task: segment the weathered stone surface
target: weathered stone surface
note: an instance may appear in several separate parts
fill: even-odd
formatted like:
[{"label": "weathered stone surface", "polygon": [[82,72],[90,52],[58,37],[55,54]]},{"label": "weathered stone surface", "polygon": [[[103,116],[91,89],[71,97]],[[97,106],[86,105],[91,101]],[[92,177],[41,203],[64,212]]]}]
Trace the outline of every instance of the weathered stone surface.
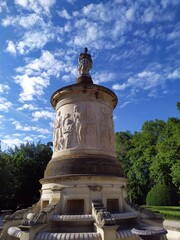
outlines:
[{"label": "weathered stone surface", "polygon": [[103,157],[81,156],[83,157],[76,157],[57,159],[53,159],[49,162],[45,171],[45,172],[44,178],[51,177],[70,175],[101,175],[118,176],[122,177],[124,176],[122,168],[115,158],[111,158]]}]

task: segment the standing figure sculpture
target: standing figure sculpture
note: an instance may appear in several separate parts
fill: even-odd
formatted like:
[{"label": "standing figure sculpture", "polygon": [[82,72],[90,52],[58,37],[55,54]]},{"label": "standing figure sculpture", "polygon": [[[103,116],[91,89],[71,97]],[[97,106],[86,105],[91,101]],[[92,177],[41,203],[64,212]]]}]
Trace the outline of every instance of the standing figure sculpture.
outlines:
[{"label": "standing figure sculpture", "polygon": [[82,111],[79,110],[81,109],[77,106],[75,106],[74,109],[74,120],[76,133],[77,137],[77,141],[80,146],[85,145],[85,128],[86,130],[84,119],[84,115]]},{"label": "standing figure sculpture", "polygon": [[54,145],[53,143],[54,147],[54,151],[57,151],[62,149],[62,143],[63,145],[62,140],[62,116],[60,111],[58,111],[56,115],[56,117],[54,123]]},{"label": "standing figure sculpture", "polygon": [[89,75],[89,71],[92,67],[92,62],[91,55],[87,53],[88,51],[88,49],[86,48],[84,48],[84,53],[81,53],[79,57],[78,64],[78,70],[79,76],[84,75]]},{"label": "standing figure sculpture", "polygon": [[71,115],[70,113],[66,113],[63,120],[62,135],[63,135],[64,143],[63,149],[67,149],[72,147],[73,139],[73,120],[71,119]]}]

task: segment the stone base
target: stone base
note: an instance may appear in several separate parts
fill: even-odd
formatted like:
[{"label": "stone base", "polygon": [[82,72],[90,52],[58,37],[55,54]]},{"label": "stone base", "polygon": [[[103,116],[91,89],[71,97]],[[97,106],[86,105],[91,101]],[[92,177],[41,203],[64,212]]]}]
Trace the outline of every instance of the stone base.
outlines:
[{"label": "stone base", "polygon": [[68,176],[79,175],[86,175],[113,176],[124,177],[123,169],[116,158],[108,156],[94,156],[88,155],[86,156],[70,156],[72,157],[67,156],[52,158],[48,164],[46,168],[44,176],[45,178],[61,176],[65,176],[70,175]]},{"label": "stone base", "polygon": [[45,178],[41,180],[42,188],[41,200],[41,205],[42,209],[47,205],[54,203],[58,203],[59,207],[59,214],[92,214],[92,201],[100,200],[108,210],[112,210],[114,208],[114,212],[123,212],[125,207],[124,198],[126,180],[125,178],[108,176],[65,176],[63,177],[49,178]]},{"label": "stone base", "polygon": [[93,84],[93,83],[92,79],[90,75],[82,75],[78,77],[76,81],[76,83],[84,83]]}]

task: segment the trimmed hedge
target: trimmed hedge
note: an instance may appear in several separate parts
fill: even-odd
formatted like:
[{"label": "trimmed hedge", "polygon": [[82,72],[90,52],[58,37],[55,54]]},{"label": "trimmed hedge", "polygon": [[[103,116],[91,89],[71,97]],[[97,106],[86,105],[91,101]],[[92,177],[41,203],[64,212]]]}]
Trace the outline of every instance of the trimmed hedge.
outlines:
[{"label": "trimmed hedge", "polygon": [[150,206],[167,206],[171,205],[171,189],[167,186],[160,184],[159,184],[155,186],[148,192],[146,199],[146,204]]}]

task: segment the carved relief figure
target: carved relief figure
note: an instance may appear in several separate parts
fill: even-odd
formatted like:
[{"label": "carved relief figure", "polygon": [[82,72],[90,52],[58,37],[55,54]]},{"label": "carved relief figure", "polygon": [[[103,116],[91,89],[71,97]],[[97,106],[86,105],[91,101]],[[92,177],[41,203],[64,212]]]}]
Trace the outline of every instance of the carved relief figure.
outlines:
[{"label": "carved relief figure", "polygon": [[78,69],[79,75],[89,75],[89,71],[92,67],[92,62],[91,55],[87,53],[88,51],[88,50],[86,47],[84,50],[84,53],[81,53],[79,57],[78,64]]},{"label": "carved relief figure", "polygon": [[80,109],[78,106],[75,106],[74,109],[74,120],[76,135],[78,144],[81,145],[85,145],[86,139],[86,130],[85,121],[85,117],[82,110],[81,112]]},{"label": "carved relief figure", "polygon": [[115,151],[116,139],[115,138],[114,129],[114,125],[113,116],[111,116],[110,119],[109,127],[110,133],[109,132],[111,145],[110,146],[113,151]]},{"label": "carved relief figure", "polygon": [[113,132],[113,128],[112,117],[108,110],[104,107],[103,106],[100,110],[100,116],[99,121],[100,119],[99,126],[100,134],[99,132],[100,143],[100,147],[104,149],[114,150],[113,149],[114,143]]},{"label": "carved relief figure", "polygon": [[63,142],[62,133],[62,116],[60,111],[58,111],[56,115],[56,117],[54,123],[54,151],[58,151],[58,150],[62,149]]},{"label": "carved relief figure", "polygon": [[100,127],[100,140],[101,148],[106,149],[106,148],[108,144],[107,145],[108,135],[108,120],[107,115],[105,111],[105,108],[101,108],[100,111],[100,121],[99,125],[100,123],[99,129]]},{"label": "carved relief figure", "polygon": [[71,115],[72,114],[69,113],[65,114],[63,121],[62,132],[62,133],[64,141],[63,149],[67,149],[72,147],[73,145],[72,146],[73,140],[73,120],[71,119]]}]

